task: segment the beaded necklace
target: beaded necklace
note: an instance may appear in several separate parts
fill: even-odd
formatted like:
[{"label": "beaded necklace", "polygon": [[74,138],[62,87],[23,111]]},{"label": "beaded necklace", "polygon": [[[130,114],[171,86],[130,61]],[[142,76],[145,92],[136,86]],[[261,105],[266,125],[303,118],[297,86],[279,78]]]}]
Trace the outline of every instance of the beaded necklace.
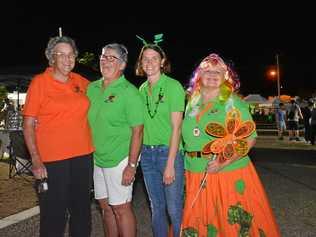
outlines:
[{"label": "beaded necklace", "polygon": [[148,92],[146,92],[146,103],[147,111],[149,115],[151,118],[152,119],[154,118],[157,113],[158,107],[161,102],[162,102],[163,96],[162,88],[160,87],[159,93],[158,95],[158,99],[155,103],[155,107],[153,113],[151,112],[149,104]]}]

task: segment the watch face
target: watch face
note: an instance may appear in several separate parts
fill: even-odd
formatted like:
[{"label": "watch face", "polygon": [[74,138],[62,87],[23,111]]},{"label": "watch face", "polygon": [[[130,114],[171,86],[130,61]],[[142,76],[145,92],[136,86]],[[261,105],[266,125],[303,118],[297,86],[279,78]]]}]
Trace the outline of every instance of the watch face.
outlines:
[{"label": "watch face", "polygon": [[128,163],[130,167],[131,166],[133,168],[135,168],[137,166],[133,163],[130,162]]}]

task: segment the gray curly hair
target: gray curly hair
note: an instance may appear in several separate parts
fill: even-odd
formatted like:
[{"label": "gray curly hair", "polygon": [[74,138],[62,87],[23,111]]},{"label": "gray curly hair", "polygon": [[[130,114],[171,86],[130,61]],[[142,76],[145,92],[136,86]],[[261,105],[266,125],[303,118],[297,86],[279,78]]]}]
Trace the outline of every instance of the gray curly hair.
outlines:
[{"label": "gray curly hair", "polygon": [[46,59],[47,57],[50,67],[53,63],[53,55],[55,46],[60,43],[64,43],[69,44],[72,48],[76,57],[78,56],[78,50],[74,40],[69,37],[65,36],[60,37],[58,36],[54,37],[49,39],[46,49],[45,50]]}]

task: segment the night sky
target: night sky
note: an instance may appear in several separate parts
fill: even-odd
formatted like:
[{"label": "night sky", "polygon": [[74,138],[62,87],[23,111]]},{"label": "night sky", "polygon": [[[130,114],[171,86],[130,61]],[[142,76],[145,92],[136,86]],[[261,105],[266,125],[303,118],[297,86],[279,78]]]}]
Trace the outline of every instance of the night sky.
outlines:
[{"label": "night sky", "polygon": [[276,64],[275,55],[279,53],[281,84],[281,94],[298,95],[305,97],[316,91],[316,31],[316,21],[312,15],[305,11],[308,7],[301,9],[293,4],[293,11],[276,9],[274,11],[268,6],[256,6],[251,10],[244,11],[215,8],[206,10],[201,6],[194,6],[189,10],[176,12],[172,10],[168,11],[166,5],[146,11],[134,11],[126,12],[123,6],[103,7],[97,4],[87,2],[83,4],[75,3],[75,5],[55,2],[34,2],[38,10],[28,0],[21,4],[11,0],[2,6],[0,18],[1,22],[1,57],[0,72],[4,73],[20,66],[44,69],[47,64],[44,54],[45,47],[49,38],[58,34],[58,27],[62,26],[64,35],[72,37],[76,42],[80,53],[89,52],[99,55],[102,47],[106,44],[116,42],[125,44],[129,51],[129,63],[126,73],[128,79],[138,85],[143,78],[134,77],[134,67],[137,55],[142,46],[141,42],[136,39],[135,34],[140,35],[148,41],[152,41],[154,34],[164,33],[164,41],[160,44],[171,60],[172,70],[171,76],[178,79],[185,87],[193,70],[200,60],[212,52],[219,53],[225,60],[232,61],[241,81],[241,94],[245,95],[259,93],[265,96],[277,94],[277,81],[268,80],[266,75],[269,68]]}]

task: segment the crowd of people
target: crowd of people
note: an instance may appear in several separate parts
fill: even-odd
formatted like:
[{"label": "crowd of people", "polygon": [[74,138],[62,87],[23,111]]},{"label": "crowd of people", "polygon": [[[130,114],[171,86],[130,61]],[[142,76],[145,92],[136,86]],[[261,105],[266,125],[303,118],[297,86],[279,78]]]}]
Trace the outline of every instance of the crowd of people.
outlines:
[{"label": "crowd of people", "polygon": [[[315,145],[316,127],[316,104],[313,99],[306,100],[306,103],[304,103],[304,106],[300,106],[298,102],[294,99],[290,101],[288,108],[281,102],[276,110],[276,122],[278,130],[278,136],[279,140],[283,140],[286,133],[288,133],[289,141],[303,141],[308,144]],[[301,138],[300,131],[300,125],[302,124],[304,132],[304,137]]]},{"label": "crowd of people", "polygon": [[136,219],[132,204],[133,184],[138,164],[140,164],[151,208],[153,237],[182,236],[281,236],[264,189],[248,154],[249,150],[254,146],[257,134],[247,104],[238,97],[237,92],[240,84],[236,71],[217,54],[209,54],[200,62],[193,73],[187,93],[179,82],[169,75],[171,65],[165,52],[159,44],[163,39],[160,33],[151,44],[139,37],[143,43],[135,67],[135,74],[144,78],[143,84],[138,89],[123,75],[128,62],[128,50],[124,45],[116,43],[108,44],[102,48],[99,60],[101,78],[91,83],[85,78],[73,71],[78,53],[74,40],[66,36],[55,37],[49,40],[45,53],[49,65],[45,71],[35,76],[29,87],[23,112],[24,118],[24,137],[32,159],[32,170],[41,188],[37,189],[40,208],[40,237],[63,237],[68,217],[70,236],[90,237],[91,225],[90,195],[92,189],[102,211],[105,236],[118,237],[137,236]]}]

